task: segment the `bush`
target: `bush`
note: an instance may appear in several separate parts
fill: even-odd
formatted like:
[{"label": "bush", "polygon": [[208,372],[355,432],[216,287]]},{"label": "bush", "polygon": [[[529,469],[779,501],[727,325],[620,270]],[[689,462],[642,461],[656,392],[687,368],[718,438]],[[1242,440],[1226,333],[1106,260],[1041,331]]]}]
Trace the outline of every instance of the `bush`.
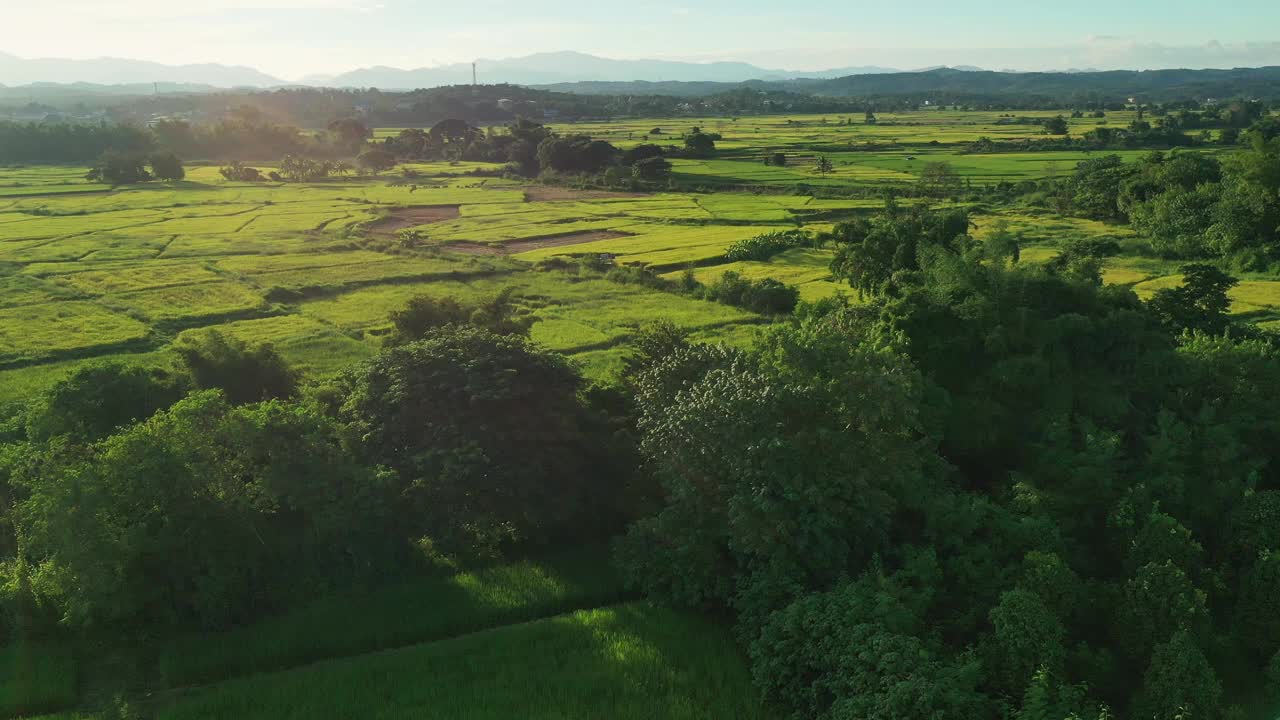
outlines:
[{"label": "bush", "polygon": [[516,289],[508,286],[493,297],[474,306],[464,306],[452,297],[416,296],[410,300],[404,309],[392,312],[390,318],[395,328],[392,343],[405,343],[423,339],[433,330],[452,325],[474,325],[499,335],[528,335],[530,326],[537,320],[517,307],[514,301]]},{"label": "bush", "polygon": [[147,157],[140,153],[124,153],[113,151],[106,151],[86,175],[86,179],[95,182],[109,183],[113,186],[138,183],[152,180],[152,175],[146,171]]},{"label": "bush", "polygon": [[45,441],[56,436],[66,436],[80,442],[91,442],[107,437],[119,428],[147,418],[182,398],[186,390],[182,379],[161,370],[128,365],[113,360],[79,368],[57,383],[29,406],[26,417],[27,435],[32,440]]},{"label": "bush", "polygon": [[208,330],[187,336],[174,345],[174,349],[188,368],[197,387],[204,389],[221,389],[232,403],[242,404],[292,396],[297,391],[298,375],[269,343],[251,346],[244,341],[214,330]]},{"label": "bush", "polygon": [[[257,168],[249,167],[238,161],[234,161],[228,165],[220,168],[219,172],[227,181],[252,182],[259,182],[263,180],[263,176]],[[278,176],[271,179],[278,180]]]},{"label": "bush", "polygon": [[185,178],[185,170],[181,160],[172,152],[154,153],[149,160],[154,177],[159,180],[170,181],[178,181]]},{"label": "bush", "polygon": [[790,314],[799,302],[799,290],[771,278],[752,281],[733,271],[727,271],[715,282],[705,287],[704,298],[739,307],[761,314]]},{"label": "bush", "polygon": [[802,230],[790,230],[770,232],[734,242],[726,249],[725,258],[728,262],[755,260],[766,260],[789,249],[800,247],[812,247],[816,241],[812,235]]}]

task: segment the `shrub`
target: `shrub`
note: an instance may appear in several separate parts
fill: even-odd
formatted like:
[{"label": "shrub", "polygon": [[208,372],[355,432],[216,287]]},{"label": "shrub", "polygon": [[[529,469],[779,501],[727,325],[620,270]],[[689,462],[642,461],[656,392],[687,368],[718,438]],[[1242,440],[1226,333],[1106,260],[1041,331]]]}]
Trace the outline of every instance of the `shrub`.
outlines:
[{"label": "shrub", "polygon": [[798,247],[811,247],[814,243],[813,235],[801,230],[770,232],[734,242],[726,249],[725,259],[730,262],[753,260],[766,260],[773,256],[790,249]]},{"label": "shrub", "polygon": [[293,396],[297,388],[298,375],[269,343],[251,346],[244,341],[214,330],[208,330],[185,338],[174,345],[174,349],[188,368],[197,387],[204,389],[216,388],[224,391],[231,402],[240,404]]},{"label": "shrub", "polygon": [[762,314],[791,314],[799,301],[799,290],[771,278],[766,278],[754,281],[746,278],[733,271],[727,271],[715,282],[705,287],[704,296],[708,299],[739,307]]}]

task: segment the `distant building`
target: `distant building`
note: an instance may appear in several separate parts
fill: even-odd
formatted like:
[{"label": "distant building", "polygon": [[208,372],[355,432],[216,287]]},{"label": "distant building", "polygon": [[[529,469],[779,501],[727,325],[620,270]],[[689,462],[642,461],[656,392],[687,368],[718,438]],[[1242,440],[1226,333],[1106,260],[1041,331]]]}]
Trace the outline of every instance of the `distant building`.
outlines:
[{"label": "distant building", "polygon": [[513,100],[506,98],[502,98],[497,101],[497,106],[501,109],[505,111],[509,111],[513,109],[516,104]]}]

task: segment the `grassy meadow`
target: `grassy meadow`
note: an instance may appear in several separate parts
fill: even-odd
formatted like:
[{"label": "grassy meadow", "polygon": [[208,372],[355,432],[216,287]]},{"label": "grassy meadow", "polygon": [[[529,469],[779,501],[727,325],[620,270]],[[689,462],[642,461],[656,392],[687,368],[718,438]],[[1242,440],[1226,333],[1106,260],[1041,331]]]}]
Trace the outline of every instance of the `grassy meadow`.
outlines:
[{"label": "grassy meadow", "polygon": [[[601,546],[508,564],[401,582],[384,587],[326,597],[281,616],[234,631],[177,638],[138,651],[125,662],[151,691],[135,708],[157,718],[448,717],[452,718],[589,717],[608,707],[612,717],[766,718],[736,644],[727,630],[708,619],[627,600]],[[118,672],[121,660],[82,667],[65,648],[38,645],[7,649],[0,659],[1,714],[10,715],[75,706],[80,686],[93,686],[96,673]],[[88,712],[40,717],[96,719],[105,716]]]},{"label": "grassy meadow", "polygon": [[[191,167],[185,181],[110,188],[83,180],[83,167],[0,167],[0,404],[20,402],[80,364],[109,356],[163,365],[176,338],[212,328],[252,341],[269,341],[309,377],[324,377],[376,352],[389,325],[387,314],[418,293],[478,298],[515,285],[527,310],[539,319],[533,338],[576,359],[590,376],[614,375],[636,326],[661,311],[706,338],[745,343],[764,317],[638,287],[613,286],[564,274],[530,272],[532,264],[558,256],[606,255],[674,277],[690,266],[706,282],[731,269],[751,278],[773,277],[798,286],[809,301],[843,289],[831,281],[822,251],[788,253],[764,263],[723,264],[726,246],[761,232],[798,227],[821,231],[840,219],[882,208],[878,189],[915,184],[928,163],[947,162],[972,186],[1065,175],[1091,154],[1076,151],[971,153],[968,145],[981,138],[1003,141],[1043,138],[1038,121],[1058,112],[970,112],[926,108],[912,113],[882,113],[872,125],[859,116],[786,115],[618,120],[557,125],[558,132],[590,134],[624,148],[647,142],[676,145],[692,126],[723,135],[713,159],[674,159],[672,190],[654,193],[616,193],[534,185],[497,176],[500,165],[475,162],[416,162],[382,177],[342,177],[310,184],[229,182],[210,166]],[[1148,289],[1175,280],[1176,268],[1155,259],[1128,229],[1030,211],[978,209],[980,237],[989,219],[1002,218],[1028,239],[1024,261],[1047,261],[1070,236],[1114,236],[1126,249],[1105,268],[1106,281]],[[1257,277],[1236,290],[1237,312],[1266,320],[1280,319],[1280,293],[1269,278]],[[1126,126],[1135,113],[1123,111],[1068,121],[1073,136],[1101,125]],[[828,174],[813,171],[819,153],[833,163]],[[788,157],[783,167],[762,163],[776,152]],[[1142,151],[1121,151],[1126,162],[1141,157]],[[395,135],[397,128],[382,128],[377,136]]]}]

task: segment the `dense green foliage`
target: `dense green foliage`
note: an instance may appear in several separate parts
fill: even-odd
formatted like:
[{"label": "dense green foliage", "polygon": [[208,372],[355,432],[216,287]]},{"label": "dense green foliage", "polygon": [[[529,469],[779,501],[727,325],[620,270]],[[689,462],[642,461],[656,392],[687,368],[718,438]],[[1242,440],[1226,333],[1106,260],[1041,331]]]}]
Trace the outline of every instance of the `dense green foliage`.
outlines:
[{"label": "dense green foliage", "polygon": [[[497,653],[489,644],[563,641],[563,654],[520,650],[487,668],[554,682],[535,711],[593,714],[762,715],[728,642],[712,641],[723,671],[680,680],[682,643],[650,643],[578,615],[509,629],[498,626],[624,599],[613,573],[592,557],[489,566],[489,562],[620,537],[613,558],[634,592],[729,619],[769,712],[801,718],[1262,718],[1280,692],[1280,482],[1276,477],[1280,354],[1265,322],[1279,305],[1259,298],[1273,280],[1226,271],[1272,267],[1277,180],[1275,123],[1236,103],[1135,119],[1127,129],[1028,142],[1174,146],[1173,130],[1244,128],[1242,152],[1067,156],[1075,172],[974,187],[974,168],[1027,165],[999,143],[966,153],[826,149],[811,137],[895,132],[893,113],[785,121],[817,155],[745,141],[752,128],[688,119],[597,138],[589,125],[557,129],[526,120],[483,131],[452,113],[431,127],[376,135],[346,115],[271,165],[192,168],[193,182],[112,192],[74,204],[45,197],[9,203],[0,302],[4,361],[47,373],[49,386],[0,424],[0,708],[34,710],[98,703],[114,682],[129,696],[177,688],[143,710],[165,716],[390,713],[520,714],[501,693],[442,667],[447,652]],[[850,189],[875,162],[907,196],[896,200],[800,194],[599,192],[744,171]],[[184,686],[428,641],[440,644],[238,681],[189,694]],[[1084,110],[1071,116],[1000,117],[1016,138],[1049,124],[1079,135]],[[372,172],[405,161],[403,176],[328,183],[359,152]],[[610,609],[690,633],[706,627],[659,609]],[[137,154],[122,169],[176,177],[175,157]],[[570,352],[612,386],[593,385],[550,347]],[[588,675],[608,689],[564,691],[566,674]],[[218,215],[184,205],[196,188],[211,192]],[[209,255],[176,256],[196,227]],[[126,349],[134,363],[81,360]],[[274,130],[241,111],[240,129]],[[260,245],[242,246],[245,227],[261,228]],[[859,298],[830,297],[838,282]],[[598,184],[581,192],[547,183]]]},{"label": "dense green foliage", "polygon": [[343,376],[338,383],[340,402],[337,413],[358,457],[370,463],[386,463],[400,480],[399,496],[408,533],[426,535],[444,553],[492,553],[513,542],[545,542],[571,535],[590,534],[590,526],[608,527],[611,488],[600,479],[620,476],[609,472],[611,452],[604,426],[578,401],[579,376],[559,357],[536,350],[518,335],[499,336],[482,329],[450,325],[417,342],[394,348]]},{"label": "dense green foliage", "polygon": [[733,610],[765,695],[799,717],[1067,717],[1102,717],[1109,707],[1130,718],[1219,717],[1226,711],[1252,713],[1264,687],[1260,669],[1280,648],[1273,612],[1279,566],[1272,559],[1273,533],[1259,524],[1277,488],[1275,449],[1265,430],[1280,417],[1265,399],[1280,380],[1280,357],[1268,341],[1230,339],[1222,278],[1192,266],[1187,286],[1144,304],[1131,293],[1048,268],[1011,268],[970,251],[963,215],[896,212],[834,233],[859,258],[852,281],[874,297],[871,306],[810,312],[768,334],[751,354],[688,346],[652,362],[637,376],[638,427],[647,468],[666,489],[663,509],[635,525],[617,549],[619,563],[635,585],[670,603]]},{"label": "dense green foliage", "polygon": [[1163,256],[1178,258],[1223,258],[1243,269],[1258,270],[1270,268],[1280,257],[1280,133],[1276,119],[1268,117],[1243,134],[1247,149],[1223,161],[1194,153],[1154,154],[1134,165],[1125,165],[1115,155],[1082,162],[1066,187],[1073,209],[1090,217],[1131,220],[1135,229],[1150,238],[1153,249]]}]

